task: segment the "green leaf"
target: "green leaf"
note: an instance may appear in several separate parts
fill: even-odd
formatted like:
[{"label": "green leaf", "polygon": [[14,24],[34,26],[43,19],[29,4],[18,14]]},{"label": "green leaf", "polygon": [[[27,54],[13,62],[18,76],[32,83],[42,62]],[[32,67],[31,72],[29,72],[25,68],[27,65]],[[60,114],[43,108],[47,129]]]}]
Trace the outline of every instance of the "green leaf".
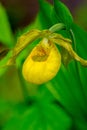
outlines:
[{"label": "green leaf", "polygon": [[87,43],[87,32],[79,27],[79,26],[73,23],[71,28],[75,36],[76,44],[77,51],[79,55],[86,59],[87,59],[86,53]]},{"label": "green leaf", "polygon": [[[78,54],[82,57],[87,60],[87,32],[85,31],[75,24],[72,25],[72,30],[73,30],[76,42],[76,50]],[[87,100],[87,93],[86,80],[87,68],[83,67],[78,64],[77,67],[79,72],[79,76],[78,77],[82,85],[82,92],[85,99],[83,100]]]},{"label": "green leaf", "polygon": [[14,42],[12,33],[8,19],[6,12],[4,8],[1,4],[0,2],[0,42],[1,42],[5,45],[9,47],[12,47]]},{"label": "green leaf", "polygon": [[51,4],[44,0],[37,0],[39,1],[40,13],[40,18],[42,23],[43,29],[46,29],[50,27],[51,25],[52,27],[51,14],[53,8]]},{"label": "green leaf", "polygon": [[43,102],[40,100],[36,100],[36,102],[32,105],[30,107],[26,105],[22,104],[17,105],[14,109],[13,114],[11,117],[4,126],[3,129],[4,130],[40,130],[38,129],[43,130],[56,130],[60,129],[61,130],[65,130],[69,129],[70,125],[71,125],[71,121],[69,117],[66,114],[60,107],[56,107],[55,105],[51,104],[48,102]]},{"label": "green leaf", "polygon": [[60,22],[65,24],[67,28],[70,28],[73,22],[73,19],[71,14],[68,8],[59,0],[54,0],[54,8],[56,13],[58,17],[57,16],[58,20],[59,22],[60,20]]},{"label": "green leaf", "polygon": [[56,12],[55,11],[54,6],[52,9],[51,16],[51,20],[53,24],[61,23],[60,22],[60,20],[59,20]]}]

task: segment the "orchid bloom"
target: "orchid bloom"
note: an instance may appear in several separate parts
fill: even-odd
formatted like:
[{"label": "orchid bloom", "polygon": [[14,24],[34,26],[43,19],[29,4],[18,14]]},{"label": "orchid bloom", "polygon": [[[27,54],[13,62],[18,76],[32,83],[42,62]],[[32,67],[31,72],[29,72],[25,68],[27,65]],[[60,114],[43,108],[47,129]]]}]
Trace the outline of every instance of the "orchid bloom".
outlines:
[{"label": "orchid bloom", "polygon": [[60,46],[66,50],[71,57],[79,62],[84,66],[87,66],[87,60],[85,60],[77,55],[75,51],[73,50],[72,45],[72,41],[70,39],[66,38],[65,38],[60,34],[51,31],[55,29],[52,26],[51,30],[41,30],[43,31],[37,30],[32,30],[21,36],[20,37],[18,40],[16,45],[12,51],[12,56],[9,60],[7,64],[7,65],[11,65],[19,54],[24,48],[35,40],[39,38],[42,39],[33,49],[29,55],[26,59],[23,65],[22,70],[23,75],[26,81],[36,84],[42,84],[50,80],[56,75],[60,68],[61,64],[61,55],[58,49],[55,44],[59,45]]}]

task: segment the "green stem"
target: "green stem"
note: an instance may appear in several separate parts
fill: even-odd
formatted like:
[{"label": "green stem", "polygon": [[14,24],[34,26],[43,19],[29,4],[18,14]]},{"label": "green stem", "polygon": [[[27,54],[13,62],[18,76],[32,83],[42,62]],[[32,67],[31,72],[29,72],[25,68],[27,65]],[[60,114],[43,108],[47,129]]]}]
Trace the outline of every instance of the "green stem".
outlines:
[{"label": "green stem", "polygon": [[74,46],[74,50],[77,51],[76,48],[76,42],[74,34],[71,28],[70,30],[69,30],[72,41]]},{"label": "green stem", "polygon": [[52,85],[51,83],[48,83],[45,85],[46,87],[51,93],[55,98],[55,99],[59,101],[60,98],[59,95],[56,90]]},{"label": "green stem", "polygon": [[20,83],[21,83],[21,87],[23,95],[25,102],[27,102],[29,96],[27,88],[25,82],[23,78],[22,73],[20,68],[18,68],[18,72]]},{"label": "green stem", "polygon": [[63,23],[59,23],[54,25],[48,30],[51,31],[52,33],[58,31],[59,31],[63,29],[65,29],[65,25]]}]

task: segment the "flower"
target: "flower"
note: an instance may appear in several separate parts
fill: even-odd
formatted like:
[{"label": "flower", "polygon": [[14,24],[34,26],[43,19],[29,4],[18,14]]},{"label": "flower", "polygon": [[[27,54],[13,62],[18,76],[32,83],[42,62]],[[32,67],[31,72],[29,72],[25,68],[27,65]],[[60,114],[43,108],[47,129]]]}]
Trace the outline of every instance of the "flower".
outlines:
[{"label": "flower", "polygon": [[29,82],[36,84],[42,84],[52,79],[57,73],[60,67],[61,63],[61,56],[57,48],[53,42],[52,42],[46,38],[43,38],[39,44],[34,48],[25,61],[23,65],[22,72],[25,79],[26,80]]},{"label": "flower", "polygon": [[[73,49],[72,45],[72,41],[70,39],[66,38],[64,38],[61,34],[55,33],[55,28],[59,29],[57,28],[59,27],[60,29],[60,24],[56,24],[58,25],[55,25],[48,30],[42,30],[42,31],[35,29],[28,32],[19,37],[19,38],[16,45],[15,46],[12,51],[12,56],[8,61],[6,65],[8,66],[14,64],[17,57],[23,49],[35,40],[39,38],[43,38],[42,39],[38,45],[33,49],[25,61],[22,68],[22,72],[25,79],[26,80],[35,84],[42,84],[52,79],[57,73],[61,65],[61,58],[63,63],[63,59],[64,57],[64,62],[68,64],[71,59],[73,59],[79,62],[84,66],[87,67],[87,60],[84,59],[79,56],[78,55]],[[55,43],[61,47],[61,48],[65,49],[66,53],[62,52],[61,55],[57,48],[55,44]],[[66,54],[68,55],[65,55]]]}]

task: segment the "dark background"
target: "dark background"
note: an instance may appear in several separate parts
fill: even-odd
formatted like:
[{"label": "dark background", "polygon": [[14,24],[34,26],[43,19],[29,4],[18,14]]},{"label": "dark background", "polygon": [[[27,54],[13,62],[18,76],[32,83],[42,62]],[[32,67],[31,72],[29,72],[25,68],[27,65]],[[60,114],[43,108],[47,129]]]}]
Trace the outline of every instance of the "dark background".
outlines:
[{"label": "dark background", "polygon": [[[38,0],[1,0],[1,3],[5,6],[9,19],[9,20],[11,24],[11,26],[14,32],[17,29],[21,28],[29,24],[34,20],[36,15],[37,15],[39,9]],[[86,14],[87,10],[87,0],[62,0],[68,7],[69,8],[71,12],[74,17],[75,22],[84,28],[87,29],[87,18]],[[51,0],[47,0],[51,3],[53,3],[53,1]]]}]

